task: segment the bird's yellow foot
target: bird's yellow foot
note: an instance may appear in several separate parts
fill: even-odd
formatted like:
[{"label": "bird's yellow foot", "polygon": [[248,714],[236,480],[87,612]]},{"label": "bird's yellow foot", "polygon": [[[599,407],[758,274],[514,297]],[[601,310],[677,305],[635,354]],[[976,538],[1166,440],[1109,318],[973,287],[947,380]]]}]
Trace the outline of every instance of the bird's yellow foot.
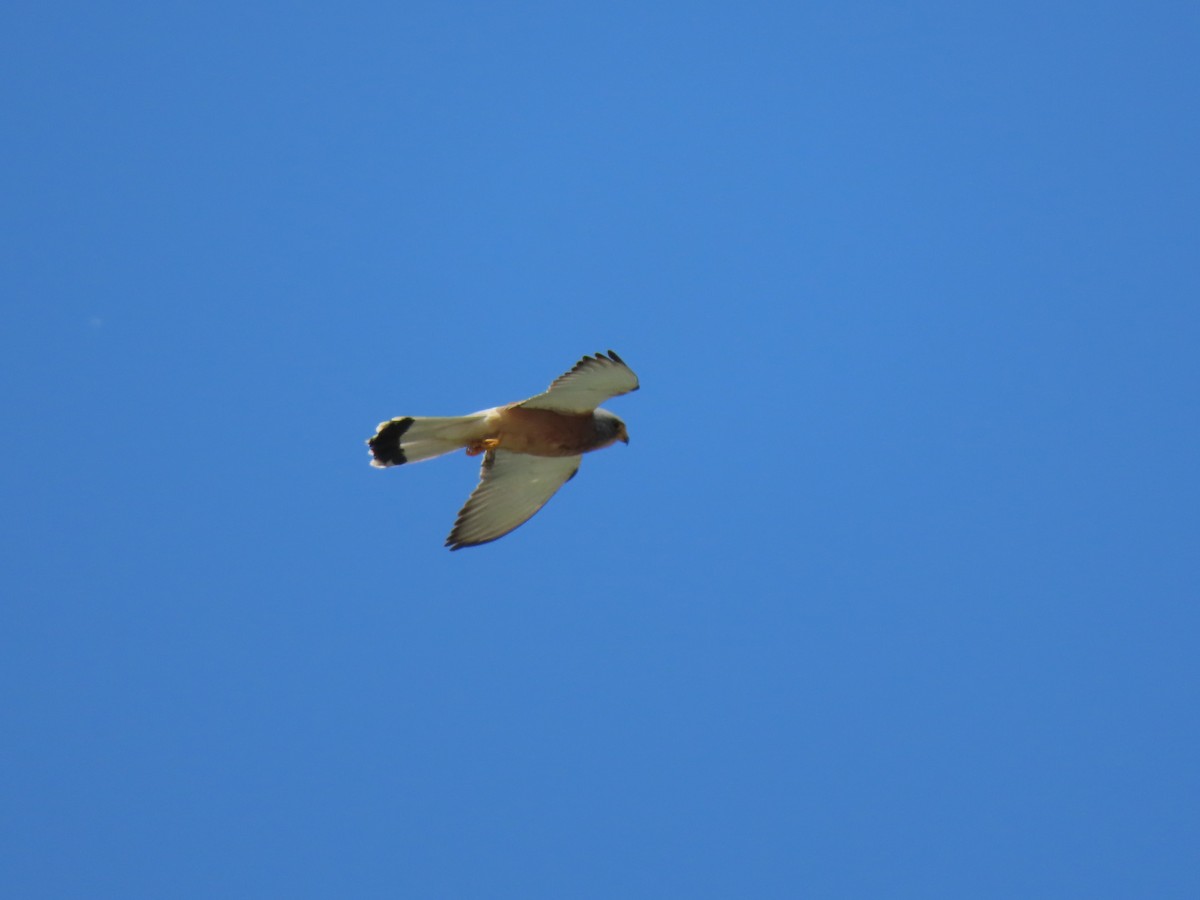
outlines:
[{"label": "bird's yellow foot", "polygon": [[495,449],[500,446],[500,440],[495,438],[487,438],[480,441],[468,445],[465,453],[469,456],[476,456],[486,451]]}]

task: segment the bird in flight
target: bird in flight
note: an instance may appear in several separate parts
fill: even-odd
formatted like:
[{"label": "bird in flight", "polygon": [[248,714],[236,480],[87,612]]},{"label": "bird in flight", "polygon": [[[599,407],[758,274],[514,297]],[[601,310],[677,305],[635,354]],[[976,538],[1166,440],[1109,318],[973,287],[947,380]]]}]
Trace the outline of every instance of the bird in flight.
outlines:
[{"label": "bird in flight", "polygon": [[617,441],[630,442],[624,421],[598,406],[607,399],[639,389],[638,377],[613,350],[605,354],[584,357],[570,370],[555,380],[545,392],[521,401],[458,417],[400,417],[381,423],[368,443],[372,457],[371,464],[379,469],[421,461],[463,449],[471,456],[483,454],[480,481],[460,511],[445,544],[452,551],[497,540],[530,519],[577,471],[584,453],[608,447]]}]

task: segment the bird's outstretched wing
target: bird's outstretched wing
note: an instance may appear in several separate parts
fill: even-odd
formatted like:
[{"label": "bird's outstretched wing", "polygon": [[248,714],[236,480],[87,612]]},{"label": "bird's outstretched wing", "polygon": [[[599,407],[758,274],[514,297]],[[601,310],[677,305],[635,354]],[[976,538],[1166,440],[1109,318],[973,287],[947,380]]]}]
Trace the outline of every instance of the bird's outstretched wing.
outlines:
[{"label": "bird's outstretched wing", "polygon": [[558,457],[543,457],[513,453],[500,449],[487,451],[482,463],[480,481],[459,514],[445,545],[453,550],[489,542],[507,534],[531,518],[578,469],[582,456]]},{"label": "bird's outstretched wing", "polygon": [[583,358],[572,369],[555,380],[545,392],[523,401],[520,406],[533,409],[543,409],[574,413],[584,413],[592,411],[606,400],[638,389],[639,385],[637,376],[614,351],[609,350],[607,355],[599,354]]}]

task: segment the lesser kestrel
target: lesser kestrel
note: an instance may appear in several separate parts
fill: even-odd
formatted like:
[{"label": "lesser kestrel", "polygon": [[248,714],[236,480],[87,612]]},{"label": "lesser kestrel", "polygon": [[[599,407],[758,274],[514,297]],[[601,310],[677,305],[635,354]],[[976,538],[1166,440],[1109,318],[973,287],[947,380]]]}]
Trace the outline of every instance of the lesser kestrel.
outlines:
[{"label": "lesser kestrel", "polygon": [[428,459],[465,448],[468,455],[484,454],[479,483],[463,506],[445,543],[452,550],[489,542],[507,534],[531,518],[577,471],[583,454],[629,440],[624,421],[598,406],[604,400],[639,389],[638,378],[619,356],[612,352],[586,357],[552,383],[546,392],[521,401],[459,417],[399,417],[380,424],[368,443],[375,467],[384,468]]}]

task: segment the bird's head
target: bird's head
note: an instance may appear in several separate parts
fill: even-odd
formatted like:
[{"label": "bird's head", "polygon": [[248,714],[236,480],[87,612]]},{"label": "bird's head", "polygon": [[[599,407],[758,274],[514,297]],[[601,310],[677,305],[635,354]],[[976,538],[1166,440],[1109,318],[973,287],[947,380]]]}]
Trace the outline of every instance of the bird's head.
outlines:
[{"label": "bird's head", "polygon": [[625,423],[617,416],[603,409],[596,409],[594,415],[597,431],[608,443],[619,441],[629,444],[629,436]]}]

